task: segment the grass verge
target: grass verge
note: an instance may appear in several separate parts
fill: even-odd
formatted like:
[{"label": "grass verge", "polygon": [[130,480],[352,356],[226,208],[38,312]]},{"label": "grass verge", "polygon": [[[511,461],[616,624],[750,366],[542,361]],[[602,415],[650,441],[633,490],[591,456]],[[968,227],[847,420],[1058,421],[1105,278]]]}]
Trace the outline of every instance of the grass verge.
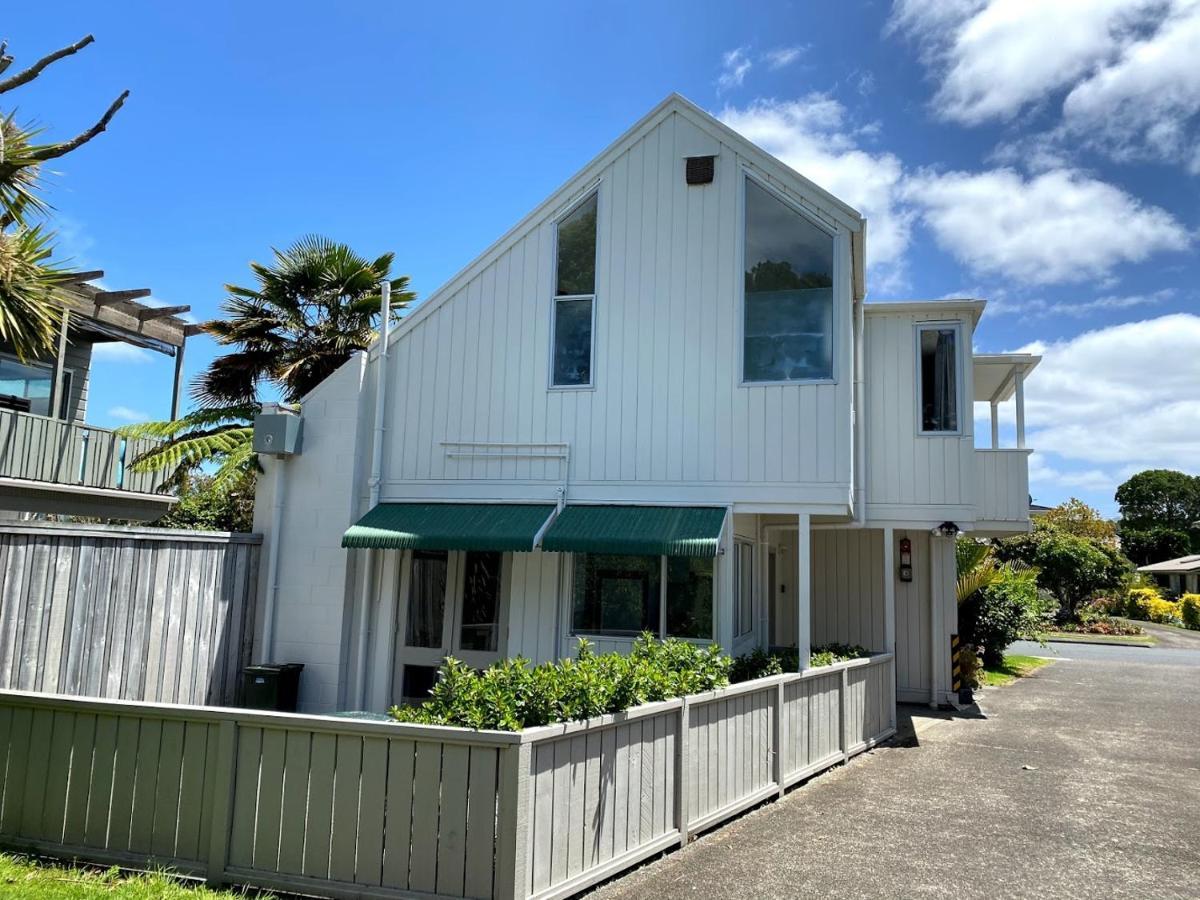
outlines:
[{"label": "grass verge", "polygon": [[1108,635],[1067,632],[1051,632],[1044,635],[1046,641],[1060,641],[1074,643],[1087,643],[1108,644],[1126,646],[1154,646],[1157,642],[1153,635],[1148,634],[1134,635]]},{"label": "grass verge", "polygon": [[163,873],[138,874],[124,873],[114,867],[109,869],[72,867],[6,854],[0,854],[0,898],[20,898],[26,900],[130,900],[240,900],[248,896],[269,897],[265,894],[249,895],[241,892],[215,891],[194,882],[184,881]]},{"label": "grass verge", "polygon": [[985,686],[1002,686],[1010,684],[1020,677],[1024,677],[1049,664],[1053,660],[1024,655],[1006,654],[998,667],[991,668],[985,667],[982,671],[983,682]]}]

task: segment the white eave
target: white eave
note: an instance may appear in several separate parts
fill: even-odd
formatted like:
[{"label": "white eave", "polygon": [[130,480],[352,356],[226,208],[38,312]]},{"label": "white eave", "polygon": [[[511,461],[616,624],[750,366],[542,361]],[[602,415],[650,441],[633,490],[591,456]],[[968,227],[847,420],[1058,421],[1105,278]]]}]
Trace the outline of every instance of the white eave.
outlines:
[{"label": "white eave", "polygon": [[1029,354],[976,354],[973,358],[974,401],[979,402],[1000,403],[1011,399],[1015,394],[1018,376],[1025,379],[1041,360],[1040,356]]},{"label": "white eave", "polygon": [[976,327],[986,307],[987,300],[968,298],[954,298],[950,299],[924,300],[880,301],[868,302],[864,304],[865,314],[886,315],[890,314],[925,315],[947,313],[960,314],[966,312],[971,316],[972,330]]},{"label": "white eave", "polygon": [[1186,574],[1200,571],[1200,555],[1190,555],[1184,557],[1139,567],[1137,571],[1145,573],[1170,574]]}]

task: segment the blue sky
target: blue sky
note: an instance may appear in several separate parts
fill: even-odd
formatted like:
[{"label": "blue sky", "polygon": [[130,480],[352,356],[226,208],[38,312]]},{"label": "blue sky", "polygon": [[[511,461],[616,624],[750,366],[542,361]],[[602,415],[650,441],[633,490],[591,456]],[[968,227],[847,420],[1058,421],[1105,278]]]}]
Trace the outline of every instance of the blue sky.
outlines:
[{"label": "blue sky", "polygon": [[[761,3],[747,17],[744,4],[636,3],[437,4],[288,2],[182,4],[57,2],[53,17],[29,3],[6,12],[3,35],[20,65],[91,32],[98,42],[18,92],[19,111],[63,137],[90,123],[123,88],[133,92],[107,134],[60,163],[51,186],[63,251],[83,268],[103,268],[110,287],[151,287],[161,303],[191,304],[197,318],[216,314],[223,282],[247,282],[247,264],[309,232],[325,233],[371,255],[391,249],[418,293],[426,296],[673,89],[704,107],[867,214],[870,299],[970,295],[992,301],[974,341],[980,351],[1038,349],[1046,360],[1028,384],[1028,414],[1034,494],[1043,503],[1078,495],[1111,513],[1113,487],[1133,471],[1149,466],[1196,467],[1200,454],[1200,272],[1195,253],[1200,212],[1200,65],[1200,1],[1062,0],[900,0],[859,4]],[[108,425],[168,412],[171,360],[117,347],[94,367],[90,420]],[[188,375],[204,367],[214,348],[202,337],[189,345]]]}]

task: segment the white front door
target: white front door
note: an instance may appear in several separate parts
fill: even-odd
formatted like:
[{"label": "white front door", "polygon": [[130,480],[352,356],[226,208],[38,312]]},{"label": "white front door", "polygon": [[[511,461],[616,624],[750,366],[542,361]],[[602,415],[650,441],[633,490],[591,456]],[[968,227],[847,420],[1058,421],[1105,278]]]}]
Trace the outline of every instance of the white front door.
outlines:
[{"label": "white front door", "polygon": [[400,581],[392,683],[392,702],[419,702],[426,699],[436,680],[437,672],[446,656],[452,656],[475,668],[483,668],[498,660],[504,652],[508,555],[497,551],[454,552],[439,550],[413,550],[403,557],[404,568]]}]

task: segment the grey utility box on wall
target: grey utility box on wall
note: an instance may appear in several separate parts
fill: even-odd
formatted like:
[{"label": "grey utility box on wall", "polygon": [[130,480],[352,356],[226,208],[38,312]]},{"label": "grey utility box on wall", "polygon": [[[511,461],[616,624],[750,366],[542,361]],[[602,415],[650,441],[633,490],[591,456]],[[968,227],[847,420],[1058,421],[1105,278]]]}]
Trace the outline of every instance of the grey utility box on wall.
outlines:
[{"label": "grey utility box on wall", "polygon": [[253,450],[258,453],[272,455],[294,455],[300,453],[302,419],[298,414],[283,407],[268,405],[255,417],[253,435]]}]

